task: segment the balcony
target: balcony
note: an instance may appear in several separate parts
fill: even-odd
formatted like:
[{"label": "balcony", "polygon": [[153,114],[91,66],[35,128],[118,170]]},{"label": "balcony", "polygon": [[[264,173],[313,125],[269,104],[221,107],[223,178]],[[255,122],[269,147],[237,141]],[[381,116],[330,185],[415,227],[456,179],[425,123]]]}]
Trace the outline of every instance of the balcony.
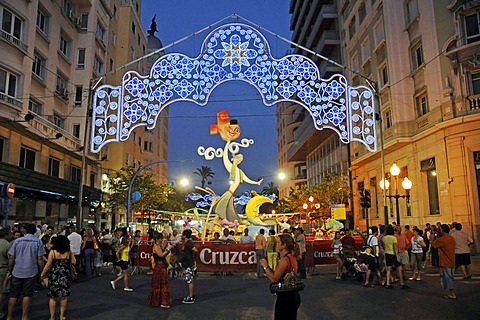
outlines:
[{"label": "balcony", "polygon": [[10,96],[0,92],[0,101],[1,101],[8,104],[13,106],[19,111],[23,110],[22,109],[22,105],[23,105],[22,101]]},{"label": "balcony", "polygon": [[23,52],[26,53],[27,53],[28,46],[23,42],[18,39],[9,33],[5,32],[4,30],[0,30],[1,38],[5,41],[13,45]]},{"label": "balcony", "polygon": [[466,98],[468,102],[468,105],[469,111],[480,111],[480,94],[475,95],[467,96]]}]

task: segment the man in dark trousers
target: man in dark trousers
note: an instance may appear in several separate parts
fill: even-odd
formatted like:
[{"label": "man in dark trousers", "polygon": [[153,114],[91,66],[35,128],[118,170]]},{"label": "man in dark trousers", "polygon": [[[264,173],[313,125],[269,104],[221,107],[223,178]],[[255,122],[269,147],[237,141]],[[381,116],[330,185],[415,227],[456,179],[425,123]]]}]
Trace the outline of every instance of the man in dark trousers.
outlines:
[{"label": "man in dark trousers", "polygon": [[194,289],[195,267],[195,260],[198,250],[194,245],[193,241],[190,239],[192,234],[192,229],[185,229],[182,233],[183,248],[180,261],[183,269],[183,275],[184,280],[187,284],[188,288],[188,294],[182,301],[182,303],[187,304],[192,304],[195,302]]}]

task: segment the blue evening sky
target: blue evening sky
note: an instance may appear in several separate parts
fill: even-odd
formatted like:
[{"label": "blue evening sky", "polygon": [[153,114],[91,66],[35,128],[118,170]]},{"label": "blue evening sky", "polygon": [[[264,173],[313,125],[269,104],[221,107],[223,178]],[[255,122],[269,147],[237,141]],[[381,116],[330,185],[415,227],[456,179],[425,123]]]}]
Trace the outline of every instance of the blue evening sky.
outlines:
[{"label": "blue evening sky", "polygon": [[[263,103],[261,97],[256,89],[243,81],[230,81],[219,86],[213,91],[206,106],[201,106],[188,102],[177,102],[170,105],[169,136],[169,160],[193,159],[194,163],[169,163],[169,182],[185,176],[190,180],[192,186],[200,184],[200,177],[191,173],[202,166],[210,166],[215,173],[211,188],[218,194],[222,194],[228,187],[228,174],[220,157],[209,161],[197,154],[198,146],[221,148],[226,144],[218,135],[209,135],[210,124],[216,123],[216,113],[221,110],[227,110],[231,119],[238,119],[242,133],[240,138],[250,138],[255,141],[253,145],[240,151],[244,156],[244,160],[240,166],[248,177],[254,180],[264,178],[263,186],[252,186],[245,183],[240,186],[237,193],[254,189],[258,191],[270,181],[277,183],[277,158],[275,106],[266,107]],[[169,0],[142,0],[142,22],[145,30],[150,29],[151,20],[155,13],[158,32],[154,34],[161,40],[164,46],[168,45],[209,26],[234,13],[289,40],[291,35],[290,29],[289,0]],[[204,39],[209,33],[222,24],[237,22],[237,19],[229,18],[221,23],[167,50],[167,53],[181,53],[191,57],[198,57]],[[259,30],[268,39],[272,56],[277,59],[285,55],[290,48],[289,44],[284,41]],[[239,18],[238,22],[248,24]]]}]

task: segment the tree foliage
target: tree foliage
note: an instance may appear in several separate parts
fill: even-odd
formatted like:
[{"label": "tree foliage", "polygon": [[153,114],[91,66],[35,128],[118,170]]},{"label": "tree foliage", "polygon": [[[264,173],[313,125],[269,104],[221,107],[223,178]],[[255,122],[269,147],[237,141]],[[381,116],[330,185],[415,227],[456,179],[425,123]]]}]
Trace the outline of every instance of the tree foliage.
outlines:
[{"label": "tree foliage", "polygon": [[208,166],[201,166],[201,168],[197,168],[193,173],[201,177],[201,187],[204,188],[208,180],[208,178],[213,178],[215,174],[213,170]]},{"label": "tree foliage", "polygon": [[[154,175],[150,169],[144,170],[136,177],[131,189],[131,194],[137,191],[141,193],[141,198],[137,201],[131,201],[131,212],[146,210],[159,209],[161,205],[167,202],[174,193],[174,191],[168,183],[157,184],[154,179]],[[130,166],[117,170],[114,177],[110,177],[110,192],[107,205],[112,211],[121,208],[127,209],[128,188],[133,175],[138,171],[134,168]]]},{"label": "tree foliage", "polygon": [[274,182],[268,182],[268,184],[262,188],[261,194],[264,195],[271,195],[275,194],[278,197],[279,192],[277,187]]},{"label": "tree foliage", "polygon": [[[324,177],[319,184],[309,187],[301,189],[291,189],[290,194],[287,198],[280,200],[277,208],[277,212],[287,213],[290,212],[300,212],[304,210],[303,207],[304,204],[320,204],[319,212],[326,213],[330,211],[332,204],[345,204],[347,205],[352,195],[349,180],[347,174],[331,173]],[[309,197],[313,197],[313,203],[309,202]]]}]

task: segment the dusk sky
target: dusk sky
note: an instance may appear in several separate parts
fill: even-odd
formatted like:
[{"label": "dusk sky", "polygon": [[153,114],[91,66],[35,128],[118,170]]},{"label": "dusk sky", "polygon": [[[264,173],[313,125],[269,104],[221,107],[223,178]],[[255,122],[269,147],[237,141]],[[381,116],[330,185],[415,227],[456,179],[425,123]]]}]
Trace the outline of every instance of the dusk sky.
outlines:
[{"label": "dusk sky", "polygon": [[[254,139],[254,144],[240,151],[244,156],[244,161],[240,166],[248,177],[254,180],[265,178],[261,187],[242,184],[236,193],[254,189],[260,191],[270,180],[276,183],[277,167],[276,127],[275,106],[265,107],[258,91],[250,85],[242,81],[230,81],[214,89],[205,107],[188,102],[175,102],[170,107],[169,134],[169,160],[193,159],[194,163],[169,163],[169,181],[186,176],[191,182],[191,186],[200,185],[200,177],[191,173],[202,166],[210,166],[215,173],[212,188],[217,194],[222,194],[228,187],[228,174],[220,157],[209,161],[198,155],[197,150],[198,146],[222,148],[226,143],[217,135],[209,135],[210,124],[216,123],[216,113],[226,109],[231,119],[237,119],[242,131],[240,138]],[[164,46],[168,45],[209,26],[214,25],[209,29],[169,49],[167,53],[181,53],[191,57],[198,57],[204,38],[219,25],[235,22],[249,24],[241,19],[228,19],[219,24],[213,24],[234,13],[276,34],[289,39],[291,34],[290,29],[289,0],[201,0],[179,0],[173,1],[143,0],[142,21],[145,30],[150,29],[151,20],[155,13],[158,32],[154,34],[161,40]],[[268,40],[273,57],[277,59],[286,55],[291,46],[284,41],[259,30]]]}]

